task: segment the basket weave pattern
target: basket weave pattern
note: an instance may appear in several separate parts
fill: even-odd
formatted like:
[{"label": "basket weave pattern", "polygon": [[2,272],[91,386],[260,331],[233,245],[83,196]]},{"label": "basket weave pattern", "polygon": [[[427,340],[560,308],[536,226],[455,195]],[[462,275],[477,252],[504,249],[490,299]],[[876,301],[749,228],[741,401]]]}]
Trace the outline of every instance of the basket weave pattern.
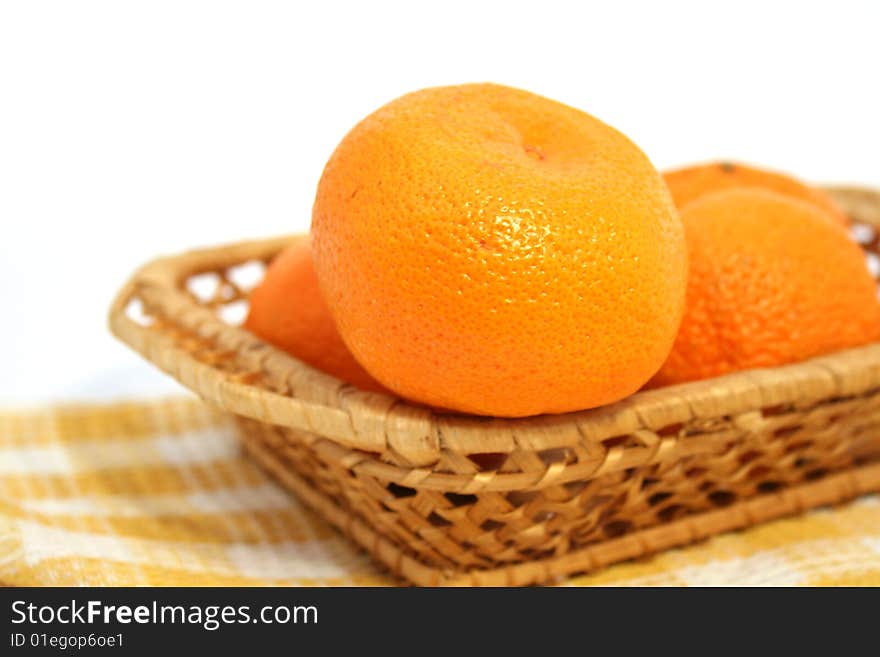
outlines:
[{"label": "basket weave pattern", "polygon": [[[125,286],[111,312],[111,327],[119,337],[208,400],[237,415],[245,448],[284,484],[393,571],[416,584],[525,584],[543,582],[819,505],[838,502],[880,487],[880,343],[780,368],[744,372],[722,378],[639,393],[613,405],[579,413],[514,420],[441,415],[395,398],[358,391],[283,354],[227,320],[236,309],[240,317],[253,281],[245,281],[243,263],[266,263],[287,241],[279,239],[195,252],[150,263]],[[859,225],[856,231],[868,254],[880,252],[880,194],[850,188],[832,192]]]}]

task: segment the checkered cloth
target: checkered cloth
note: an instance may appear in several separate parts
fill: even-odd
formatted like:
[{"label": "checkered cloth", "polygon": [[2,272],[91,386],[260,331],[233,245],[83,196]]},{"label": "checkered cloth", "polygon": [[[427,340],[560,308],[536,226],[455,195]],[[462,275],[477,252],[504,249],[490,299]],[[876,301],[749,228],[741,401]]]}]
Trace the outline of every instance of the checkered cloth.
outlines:
[{"label": "checkered cloth", "polygon": [[[11,585],[381,585],[394,583],[371,560],[282,490],[242,454],[229,419],[193,399],[181,398],[151,402],[53,408],[28,412],[0,412],[0,583]],[[880,585],[880,498],[871,495],[846,506],[779,521],[689,547],[568,580],[569,585]]]}]

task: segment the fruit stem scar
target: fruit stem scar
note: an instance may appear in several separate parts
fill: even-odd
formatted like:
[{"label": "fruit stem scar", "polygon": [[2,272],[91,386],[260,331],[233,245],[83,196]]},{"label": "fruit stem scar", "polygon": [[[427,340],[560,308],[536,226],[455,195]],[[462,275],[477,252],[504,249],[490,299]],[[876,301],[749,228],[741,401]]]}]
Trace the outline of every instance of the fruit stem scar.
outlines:
[{"label": "fruit stem scar", "polygon": [[534,159],[541,161],[543,161],[547,158],[545,154],[539,147],[527,144],[523,146],[525,153]]}]

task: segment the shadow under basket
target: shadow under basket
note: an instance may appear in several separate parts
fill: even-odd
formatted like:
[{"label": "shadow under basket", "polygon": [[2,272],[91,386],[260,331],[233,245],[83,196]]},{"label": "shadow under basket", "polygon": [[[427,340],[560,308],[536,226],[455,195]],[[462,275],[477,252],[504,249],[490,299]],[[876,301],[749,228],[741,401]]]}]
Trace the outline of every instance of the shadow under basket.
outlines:
[{"label": "shadow under basket", "polygon": [[[443,415],[389,396],[363,392],[309,367],[240,328],[248,297],[266,263],[289,242],[289,237],[196,251],[151,262],[134,275],[114,301],[109,322],[115,335],[206,400],[236,416],[244,446],[277,480],[398,576],[417,585],[523,585],[547,582],[818,506],[837,503],[880,488],[880,343],[773,369],[753,370],[710,380],[637,393],[617,403],[584,412],[512,420]],[[880,224],[880,193],[865,189],[837,188],[829,190],[854,221],[853,231],[876,271]]]}]

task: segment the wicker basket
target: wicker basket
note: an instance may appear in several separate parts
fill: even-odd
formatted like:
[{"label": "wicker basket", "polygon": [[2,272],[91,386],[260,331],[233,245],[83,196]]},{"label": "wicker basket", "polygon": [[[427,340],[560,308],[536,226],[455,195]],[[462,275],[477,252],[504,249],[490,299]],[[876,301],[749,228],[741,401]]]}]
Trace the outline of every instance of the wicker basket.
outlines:
[{"label": "wicker basket", "polygon": [[[192,252],[144,266],[121,291],[109,315],[113,333],[205,399],[236,415],[245,447],[280,482],[403,579],[422,585],[522,585],[549,581],[821,505],[837,503],[880,487],[880,343],[780,368],[748,371],[712,380],[638,393],[614,405],[582,412],[514,420],[442,415],[385,395],[365,393],[313,369],[262,342],[234,323],[244,315],[248,290],[258,279],[257,263],[265,263],[289,240],[276,239]],[[870,254],[880,251],[880,193],[857,189],[832,189],[833,194],[857,222],[856,235]]]}]

